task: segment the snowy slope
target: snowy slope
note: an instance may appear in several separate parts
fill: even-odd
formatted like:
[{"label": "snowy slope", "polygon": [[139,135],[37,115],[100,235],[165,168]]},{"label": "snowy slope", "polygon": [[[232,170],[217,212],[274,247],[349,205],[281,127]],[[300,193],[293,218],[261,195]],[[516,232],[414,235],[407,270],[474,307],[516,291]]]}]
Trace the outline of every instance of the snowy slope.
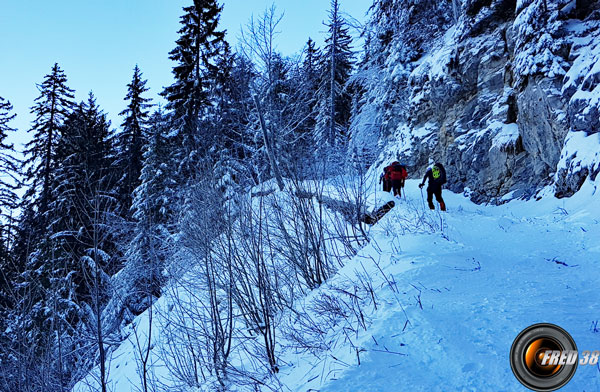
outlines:
[{"label": "snowy slope", "polygon": [[[324,391],[401,391],[405,390],[442,391],[525,391],[511,373],[508,356],[512,342],[520,330],[533,323],[550,322],[560,325],[572,334],[580,349],[594,350],[600,348],[600,334],[591,329],[592,323],[600,318],[598,307],[600,296],[597,283],[600,271],[600,247],[597,241],[600,236],[598,196],[593,194],[593,187],[588,185],[580,194],[565,202],[552,199],[525,202],[515,201],[500,207],[475,206],[458,195],[446,194],[451,211],[443,215],[446,239],[439,233],[398,236],[399,222],[410,210],[409,203],[402,204],[386,217],[373,232],[373,243],[360,253],[364,258],[380,253],[382,270],[393,284],[389,285],[369,260],[358,257],[337,275],[352,275],[363,266],[382,283],[377,293],[381,300],[380,309],[370,316],[374,323],[352,342],[364,351],[358,367],[355,350],[344,348],[332,354],[339,361],[331,360],[324,374],[325,385],[319,388],[320,378],[307,385],[298,385],[291,390],[304,391],[312,388]],[[581,367],[565,391],[599,390],[600,386],[599,371],[594,367]],[[421,199],[412,183],[408,183],[410,201]],[[310,380],[315,374],[311,371],[302,380]],[[407,317],[411,323],[403,330]]]},{"label": "snowy slope", "polygon": [[[512,201],[500,206],[481,206],[473,204],[465,196],[444,192],[449,212],[442,214],[425,210],[416,181],[408,181],[407,196],[369,232],[371,241],[331,279],[296,305],[324,332],[318,336],[307,332],[306,339],[317,339],[320,350],[296,350],[285,339],[285,330],[280,330],[279,375],[263,390],[323,391],[525,391],[511,373],[508,356],[511,345],[518,332],[533,323],[548,322],[560,325],[572,334],[580,350],[600,350],[600,332],[594,325],[600,318],[600,293],[597,286],[600,276],[600,200],[593,183],[587,182],[577,194],[568,199],[556,200],[549,188],[541,201]],[[110,376],[113,392],[139,391],[134,334],[112,356]],[[600,368],[580,366],[575,376],[563,391],[600,391]],[[164,383],[158,390],[187,390],[173,385],[160,358],[161,326],[158,320],[153,328],[154,344],[151,358],[156,379]],[[324,299],[329,303],[340,303],[342,318],[319,312],[316,304]],[[168,314],[167,294],[154,307],[156,313]],[[75,387],[76,392],[89,390],[94,383],[91,376]],[[379,204],[389,196],[371,193],[371,202]],[[300,322],[296,316],[282,315],[289,320],[280,327]],[[147,311],[137,319],[143,329],[148,317]]]}]

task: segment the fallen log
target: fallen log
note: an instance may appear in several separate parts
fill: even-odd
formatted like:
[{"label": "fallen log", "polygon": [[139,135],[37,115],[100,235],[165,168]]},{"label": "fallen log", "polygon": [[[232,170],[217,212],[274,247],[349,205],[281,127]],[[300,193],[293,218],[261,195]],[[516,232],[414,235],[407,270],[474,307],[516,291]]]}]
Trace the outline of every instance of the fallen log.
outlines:
[{"label": "fallen log", "polygon": [[376,210],[370,213],[366,213],[363,218],[362,221],[367,224],[372,225],[376,223],[392,209],[395,205],[394,201],[390,201],[384,205]]}]

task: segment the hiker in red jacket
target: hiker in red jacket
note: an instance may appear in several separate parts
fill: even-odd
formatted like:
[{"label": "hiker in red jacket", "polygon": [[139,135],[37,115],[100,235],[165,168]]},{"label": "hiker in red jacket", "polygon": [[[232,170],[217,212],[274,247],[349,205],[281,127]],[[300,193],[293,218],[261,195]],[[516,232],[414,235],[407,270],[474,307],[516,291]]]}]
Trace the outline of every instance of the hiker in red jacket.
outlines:
[{"label": "hiker in red jacket", "polygon": [[398,162],[394,162],[389,166],[390,170],[390,178],[394,196],[401,197],[401,190],[404,186],[407,175],[406,167]]},{"label": "hiker in red jacket", "polygon": [[380,177],[379,183],[383,183],[383,191],[386,192],[390,192],[391,188],[392,188],[390,174],[391,166],[386,166],[383,170],[383,172]]}]

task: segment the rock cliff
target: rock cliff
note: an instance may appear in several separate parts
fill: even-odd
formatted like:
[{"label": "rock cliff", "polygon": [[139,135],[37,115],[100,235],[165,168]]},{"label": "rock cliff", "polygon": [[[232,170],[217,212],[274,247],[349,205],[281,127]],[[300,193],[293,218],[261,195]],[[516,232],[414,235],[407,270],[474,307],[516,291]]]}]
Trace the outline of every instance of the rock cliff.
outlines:
[{"label": "rock cliff", "polygon": [[452,1],[410,0],[377,0],[371,10],[371,21],[366,30],[366,52],[356,79],[364,88],[352,126],[353,143],[372,156],[378,156],[374,167],[378,168],[390,159],[398,159],[406,163],[413,177],[421,176],[430,158],[444,163],[448,171],[449,189],[458,192],[468,192],[476,202],[499,202],[516,197],[533,197],[545,185],[553,185],[556,197],[572,196],[589,176],[593,181],[600,170],[600,145],[597,133],[600,129],[600,2],[573,0],[456,0]]}]

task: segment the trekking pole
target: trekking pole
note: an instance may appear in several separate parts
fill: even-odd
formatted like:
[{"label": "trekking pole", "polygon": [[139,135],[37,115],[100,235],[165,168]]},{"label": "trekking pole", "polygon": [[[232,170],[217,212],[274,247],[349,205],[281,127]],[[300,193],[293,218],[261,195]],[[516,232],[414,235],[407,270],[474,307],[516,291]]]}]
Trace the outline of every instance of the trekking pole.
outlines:
[{"label": "trekking pole", "polygon": [[422,202],[423,208],[423,210],[425,210],[425,206],[423,192],[422,188],[420,188]]}]

